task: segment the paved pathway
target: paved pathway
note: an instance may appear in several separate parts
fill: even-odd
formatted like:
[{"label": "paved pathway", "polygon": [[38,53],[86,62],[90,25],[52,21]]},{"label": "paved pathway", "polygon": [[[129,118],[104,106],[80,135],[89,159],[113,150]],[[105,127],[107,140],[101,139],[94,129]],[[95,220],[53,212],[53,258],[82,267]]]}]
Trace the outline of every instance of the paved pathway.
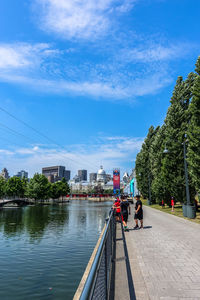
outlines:
[{"label": "paved pathway", "polygon": [[[133,278],[137,300],[148,299],[155,300],[159,299],[164,300],[189,299],[191,300],[200,299],[200,225],[148,207],[144,207],[144,230],[131,230],[126,233],[126,239]],[[132,215],[130,216],[128,224],[130,228],[134,226],[133,219],[134,208],[132,205]]]}]

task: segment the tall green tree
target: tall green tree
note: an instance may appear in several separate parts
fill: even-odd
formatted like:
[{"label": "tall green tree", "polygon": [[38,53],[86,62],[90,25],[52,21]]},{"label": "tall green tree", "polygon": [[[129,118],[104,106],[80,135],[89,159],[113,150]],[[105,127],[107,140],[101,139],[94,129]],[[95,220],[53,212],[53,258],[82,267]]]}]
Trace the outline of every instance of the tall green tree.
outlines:
[{"label": "tall green tree", "polygon": [[5,188],[6,182],[4,178],[0,176],[0,199],[4,197],[5,195]]},{"label": "tall green tree", "polygon": [[187,134],[188,138],[188,150],[187,155],[188,153],[189,175],[191,176],[192,182],[194,185],[197,192],[200,193],[200,57],[199,57],[196,64],[196,69],[194,70],[198,73],[197,74],[195,78],[193,89],[193,95],[189,108],[190,121]]},{"label": "tall green tree", "polygon": [[70,189],[69,185],[66,180],[67,179],[63,178],[62,179],[59,183],[60,196],[63,198],[65,196],[70,193]]},{"label": "tall green tree", "polygon": [[167,199],[167,190],[164,184],[164,177],[162,171],[162,162],[164,154],[163,153],[165,146],[165,142],[164,144],[165,138],[165,133],[166,127],[164,124],[163,126],[159,128],[151,145],[150,150],[151,172],[152,170],[152,181],[151,185],[152,193],[154,198],[157,203],[160,203],[162,199],[165,200]]},{"label": "tall green tree", "polygon": [[[194,82],[195,75],[191,72],[185,82],[182,77],[178,77],[173,93],[172,97],[170,101],[171,104],[168,110],[167,115],[165,120],[166,132],[165,144],[168,150],[168,154],[166,154],[162,161],[161,172],[163,176],[163,184],[166,189],[167,195],[170,195],[167,200],[170,204],[170,196],[174,196],[176,201],[185,202],[186,198],[185,187],[184,157],[183,148],[183,143],[187,129],[188,125],[189,118],[188,109],[190,101],[192,94],[192,90]],[[192,185],[191,188],[192,191]]]},{"label": "tall green tree", "polygon": [[26,195],[30,198],[37,200],[42,200],[47,199],[50,197],[50,193],[51,185],[48,181],[48,180],[44,175],[40,174],[35,174],[33,178],[30,179],[30,181],[27,186],[27,190]]},{"label": "tall green tree", "polygon": [[149,152],[150,154],[150,148],[153,141],[157,132],[160,128],[158,126],[155,130],[153,126],[152,125],[149,129],[147,136],[143,143],[141,151],[138,154],[136,158],[136,168],[135,166],[136,172],[136,177],[138,188],[143,196],[146,198],[150,197],[149,196],[149,192],[151,192],[151,183],[153,179],[153,177],[151,167],[151,162]]},{"label": "tall green tree", "polygon": [[6,181],[5,188],[5,194],[10,197],[20,197],[24,195],[24,188],[23,183],[21,179],[17,177],[11,177]]}]

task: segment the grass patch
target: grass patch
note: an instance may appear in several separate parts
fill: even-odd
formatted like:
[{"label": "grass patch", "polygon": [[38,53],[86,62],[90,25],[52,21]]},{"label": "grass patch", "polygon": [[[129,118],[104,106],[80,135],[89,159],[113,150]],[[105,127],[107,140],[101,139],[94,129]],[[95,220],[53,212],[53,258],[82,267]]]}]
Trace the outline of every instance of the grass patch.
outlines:
[{"label": "grass patch", "polygon": [[[166,205],[162,208],[159,204],[152,204],[150,207],[161,211],[166,213],[174,215],[188,220],[196,223],[200,224],[200,211],[196,212],[196,218],[194,219],[190,219],[186,217],[183,216],[182,207],[183,206],[179,203],[177,203],[174,207],[174,212],[171,211],[171,208]],[[148,206],[147,201],[147,199],[142,199],[142,203],[147,206]]]}]

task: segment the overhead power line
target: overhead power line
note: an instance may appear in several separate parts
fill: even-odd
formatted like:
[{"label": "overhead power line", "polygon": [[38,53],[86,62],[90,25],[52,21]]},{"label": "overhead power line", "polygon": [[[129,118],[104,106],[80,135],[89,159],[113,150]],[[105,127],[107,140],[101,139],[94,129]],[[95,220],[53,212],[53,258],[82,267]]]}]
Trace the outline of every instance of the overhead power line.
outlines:
[{"label": "overhead power line", "polygon": [[[53,144],[62,149],[65,151],[67,150],[61,145],[54,140],[50,138],[49,137],[38,130],[31,126],[29,124],[18,118],[3,108],[1,106],[0,109],[2,111],[14,119],[21,123],[28,128],[32,130]],[[67,158],[69,160],[77,164],[82,164],[87,165],[91,167],[93,165],[92,164],[79,155],[75,155],[81,159],[81,162],[78,162],[70,158]],[[12,132],[16,134],[20,135],[26,138],[27,140],[27,137],[30,141],[30,138],[29,138],[22,134],[10,128],[5,125],[0,123],[0,125],[6,128]],[[66,157],[64,155],[60,154],[59,155],[65,158],[66,160]],[[94,165],[93,166],[96,168],[98,168],[98,166]],[[34,143],[37,143],[35,140]]]},{"label": "overhead power line", "polygon": [[0,126],[4,127],[5,128],[12,133],[18,135],[31,141],[35,143],[38,143],[36,141],[31,138],[24,135],[18,132],[11,128],[10,128],[7,126],[1,123],[0,122]]}]

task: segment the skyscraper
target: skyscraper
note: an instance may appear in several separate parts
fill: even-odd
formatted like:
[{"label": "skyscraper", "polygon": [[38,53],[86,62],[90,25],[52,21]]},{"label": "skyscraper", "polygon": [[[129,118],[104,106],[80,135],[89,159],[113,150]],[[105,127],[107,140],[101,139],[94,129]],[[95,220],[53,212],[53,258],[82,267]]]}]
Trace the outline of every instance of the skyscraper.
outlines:
[{"label": "skyscraper", "polygon": [[3,168],[1,174],[0,172],[0,176],[7,180],[9,179],[9,174],[7,169],[5,168]]},{"label": "skyscraper", "polygon": [[80,179],[80,181],[87,181],[87,170],[78,170],[78,176]]},{"label": "skyscraper", "polygon": [[27,172],[23,170],[21,170],[21,171],[17,173],[18,174],[14,176],[21,178],[20,179],[24,178],[28,178],[28,172]]},{"label": "skyscraper", "polygon": [[90,172],[89,177],[90,182],[96,182],[97,178],[97,173],[91,173]]},{"label": "skyscraper", "polygon": [[63,166],[51,166],[53,167],[48,167],[42,168],[42,174],[46,176],[50,182],[55,182],[61,180],[63,178],[64,178],[68,181],[70,178],[70,172],[69,170],[65,170],[65,167]]}]

